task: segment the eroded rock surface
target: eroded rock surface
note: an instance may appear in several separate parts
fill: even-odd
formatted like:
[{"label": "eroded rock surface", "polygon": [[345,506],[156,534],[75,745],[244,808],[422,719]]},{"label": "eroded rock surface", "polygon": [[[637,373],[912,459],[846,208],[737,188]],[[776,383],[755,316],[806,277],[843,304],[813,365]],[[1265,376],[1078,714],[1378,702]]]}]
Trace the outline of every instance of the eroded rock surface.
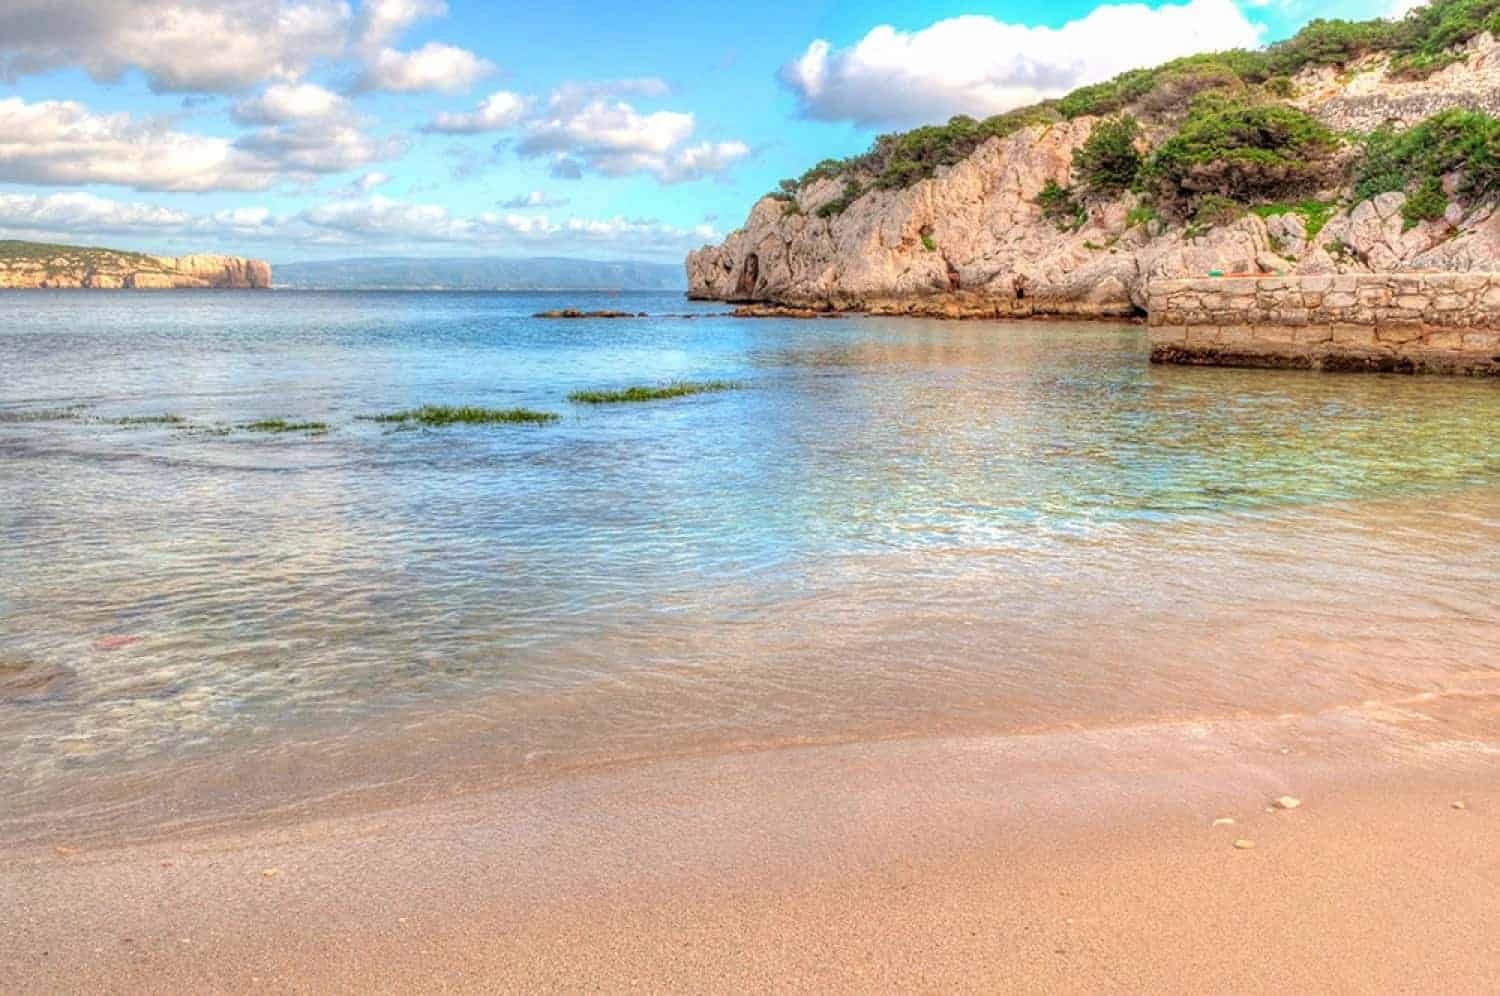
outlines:
[{"label": "eroded rock surface", "polygon": [[[1140,212],[1134,194],[1088,202],[1080,225],[1045,218],[1035,198],[1049,181],[1069,185],[1073,153],[1099,120],[1082,116],[1071,121],[1030,127],[982,145],[964,160],[904,190],[870,190],[832,218],[817,217],[818,208],[843,195],[843,181],[829,178],[803,185],[791,203],[768,196],[755,204],[744,226],[720,243],[689,254],[686,263],[690,297],[823,310],[967,317],[1050,315],[1123,316],[1143,314],[1149,281],[1210,274],[1334,274],[1421,270],[1500,271],[1500,225],[1491,209],[1451,209],[1447,217],[1403,230],[1401,193],[1385,194],[1339,211],[1316,233],[1295,213],[1243,219],[1202,232]],[[1337,129],[1368,128],[1387,122],[1410,124],[1447,107],[1483,107],[1500,113],[1500,51],[1494,38],[1483,33],[1469,44],[1467,58],[1420,82],[1389,78],[1384,57],[1370,57],[1343,74],[1327,69],[1308,70],[1296,78],[1297,104]],[[1321,192],[1323,201],[1344,198],[1347,189]]]},{"label": "eroded rock surface", "polygon": [[175,257],[167,257],[87,247],[55,246],[27,243],[2,243],[0,254],[0,288],[17,289],[60,288],[136,289],[209,288],[269,289],[272,278],[270,264],[260,260],[213,254],[197,254]]}]

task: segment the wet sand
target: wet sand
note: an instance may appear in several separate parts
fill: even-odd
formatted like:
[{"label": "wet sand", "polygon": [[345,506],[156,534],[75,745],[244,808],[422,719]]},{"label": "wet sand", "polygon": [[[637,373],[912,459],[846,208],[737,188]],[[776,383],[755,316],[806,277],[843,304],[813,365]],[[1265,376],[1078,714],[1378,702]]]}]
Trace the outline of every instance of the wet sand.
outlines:
[{"label": "wet sand", "polygon": [[[1500,690],[1479,684],[1449,694],[1276,718],[1067,730],[1020,736],[901,740],[659,761],[353,817],[135,845],[31,848],[0,857],[0,906],[5,918],[0,970],[6,992],[867,991],[1194,991],[1497,992],[1500,974]],[[1284,794],[1302,800],[1295,810],[1266,809]]]}]

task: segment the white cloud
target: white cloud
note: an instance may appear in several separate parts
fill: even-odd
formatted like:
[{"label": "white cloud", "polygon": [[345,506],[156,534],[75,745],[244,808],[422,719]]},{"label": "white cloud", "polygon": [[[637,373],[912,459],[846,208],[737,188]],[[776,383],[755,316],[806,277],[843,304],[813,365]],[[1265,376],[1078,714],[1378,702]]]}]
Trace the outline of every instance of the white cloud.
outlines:
[{"label": "white cloud", "polygon": [[745,143],[738,141],[705,142],[680,150],[668,160],[667,170],[672,181],[679,181],[695,179],[725,171],[735,162],[750,154],[750,149]]},{"label": "white cloud", "polygon": [[672,258],[720,235],[710,224],[682,228],[650,219],[575,217],[555,220],[544,215],[499,211],[459,217],[438,205],[410,203],[377,195],[337,200],[280,216],[261,206],[249,206],[195,214],[146,203],[115,201],[80,191],[39,195],[0,193],[0,236],[88,242],[134,240],[191,239],[193,247],[242,252],[252,245],[294,246],[388,251],[437,246],[474,250],[562,252],[602,249],[638,257]]},{"label": "white cloud", "polygon": [[737,141],[686,145],[697,127],[693,114],[670,111],[640,112],[628,102],[598,95],[597,89],[572,86],[557,89],[551,96],[545,109],[524,121],[517,153],[524,157],[550,157],[555,178],[575,178],[586,170],[613,177],[646,172],[667,183],[682,182],[722,171],[750,152],[746,144]]},{"label": "white cloud", "polygon": [[862,124],[910,124],[943,120],[958,113],[981,117],[1060,95],[1082,85],[1105,80],[1127,70],[1202,51],[1257,46],[1261,34],[1232,0],[1190,0],[1186,4],[1151,8],[1139,3],[1096,6],[1088,15],[1055,29],[1007,23],[988,16],[967,15],[939,21],[920,31],[904,32],[887,25],[874,28],[852,47],[839,50],[820,38],[781,70],[781,79],[798,97],[804,114],[818,120],[847,120]]},{"label": "white cloud", "polygon": [[269,87],[258,97],[235,103],[231,113],[238,121],[268,124],[323,118],[346,112],[348,102],[337,94],[312,83],[276,84]]},{"label": "white cloud", "polygon": [[406,145],[401,139],[369,136],[354,122],[336,119],[293,122],[254,131],[237,140],[176,130],[161,120],[137,119],[127,113],[96,114],[75,101],[28,102],[18,98],[0,99],[0,181],[56,185],[111,184],[142,190],[184,191],[261,190],[280,180],[306,180],[319,175],[353,169],[404,153]]},{"label": "white cloud", "polygon": [[443,0],[363,0],[356,15],[349,0],[7,0],[0,29],[0,81],[66,66],[80,66],[98,81],[115,81],[131,68],[141,71],[154,92],[235,93],[263,84],[300,82],[317,64],[353,58],[365,64],[364,86],[402,92],[463,89],[495,69],[489,62],[462,48],[433,41],[413,51],[399,51],[390,44],[417,21],[447,14]]},{"label": "white cloud", "polygon": [[126,113],[95,114],[74,101],[27,102],[19,98],[0,99],[0,181],[65,185],[100,183],[159,190],[258,189],[268,185],[268,176],[254,174],[246,157],[238,156],[228,139],[174,131],[162,123],[136,120]]},{"label": "white cloud", "polygon": [[436,115],[425,130],[453,134],[473,134],[503,130],[516,124],[525,112],[528,102],[524,96],[507,91],[496,91],[483,100],[474,111],[462,113],[442,112]]},{"label": "white cloud", "polygon": [[349,5],[343,0],[21,0],[7,0],[0,32],[0,77],[9,78],[71,65],[80,66],[98,81],[114,81],[130,68],[139,69],[157,92],[233,92],[270,80],[295,80],[318,60],[336,57],[344,48],[353,19]]},{"label": "white cloud", "polygon": [[648,219],[607,218],[603,219],[573,218],[555,221],[544,215],[489,211],[466,217],[453,215],[439,205],[409,203],[379,196],[334,202],[306,209],[288,224],[291,229],[301,226],[311,230],[301,240],[324,244],[347,244],[391,246],[410,244],[450,244],[468,247],[549,249],[557,252],[588,247],[610,246],[642,255],[674,255],[718,236],[709,224],[683,228]]},{"label": "white cloud", "polygon": [[0,230],[72,234],[97,232],[106,233],[180,229],[192,222],[191,214],[154,205],[113,201],[83,192],[66,192],[47,195],[0,193]]},{"label": "white cloud", "polygon": [[1412,11],[1428,5],[1428,0],[1392,0],[1384,16],[1388,20],[1400,20]]},{"label": "white cloud", "polygon": [[313,121],[301,122],[258,130],[242,137],[235,142],[236,151],[250,153],[264,171],[294,178],[342,172],[361,168],[371,163],[398,158],[407,150],[409,143],[399,136],[373,136],[351,121]]},{"label": "white cloud", "polygon": [[506,209],[520,209],[551,208],[565,206],[570,202],[565,198],[556,198],[538,190],[534,190],[527,193],[499,202],[497,206]]},{"label": "white cloud", "polygon": [[358,34],[360,46],[374,51],[401,34],[412,25],[423,19],[445,16],[448,6],[441,0],[365,0],[360,9]]},{"label": "white cloud", "polygon": [[372,171],[361,176],[352,186],[364,193],[368,193],[390,182],[393,178],[384,172]]},{"label": "white cloud", "polygon": [[360,82],[361,88],[394,92],[456,91],[466,90],[479,80],[493,73],[497,67],[467,50],[438,42],[429,42],[414,51],[405,52],[383,47],[372,57]]}]

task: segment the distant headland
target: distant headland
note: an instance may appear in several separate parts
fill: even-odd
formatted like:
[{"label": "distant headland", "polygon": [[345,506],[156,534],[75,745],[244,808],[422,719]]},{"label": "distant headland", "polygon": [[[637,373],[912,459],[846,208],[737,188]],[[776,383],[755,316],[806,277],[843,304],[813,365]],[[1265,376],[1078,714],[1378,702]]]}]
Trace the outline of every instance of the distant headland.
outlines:
[{"label": "distant headland", "polygon": [[0,240],[0,289],[83,288],[112,289],[245,288],[263,289],[271,287],[271,267],[266,261],[215,254],[197,254],[168,257],[105,248]]}]

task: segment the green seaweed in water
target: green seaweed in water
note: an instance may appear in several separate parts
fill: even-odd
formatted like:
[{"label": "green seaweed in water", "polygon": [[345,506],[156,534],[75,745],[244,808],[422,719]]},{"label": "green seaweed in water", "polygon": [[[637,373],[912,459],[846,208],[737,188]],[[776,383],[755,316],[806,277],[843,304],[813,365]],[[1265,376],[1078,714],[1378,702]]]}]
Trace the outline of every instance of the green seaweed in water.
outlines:
[{"label": "green seaweed in water", "polygon": [[443,427],[462,424],[475,425],[508,423],[513,424],[546,424],[559,420],[558,414],[522,408],[497,409],[469,406],[426,405],[415,409],[373,416],[369,420],[382,423],[411,424],[433,427]]},{"label": "green seaweed in water", "polygon": [[597,404],[640,402],[676,398],[706,393],[738,389],[742,385],[736,381],[714,380],[701,382],[681,381],[655,386],[634,386],[622,389],[604,390],[586,390],[576,391],[568,395],[568,400],[576,403]]}]

